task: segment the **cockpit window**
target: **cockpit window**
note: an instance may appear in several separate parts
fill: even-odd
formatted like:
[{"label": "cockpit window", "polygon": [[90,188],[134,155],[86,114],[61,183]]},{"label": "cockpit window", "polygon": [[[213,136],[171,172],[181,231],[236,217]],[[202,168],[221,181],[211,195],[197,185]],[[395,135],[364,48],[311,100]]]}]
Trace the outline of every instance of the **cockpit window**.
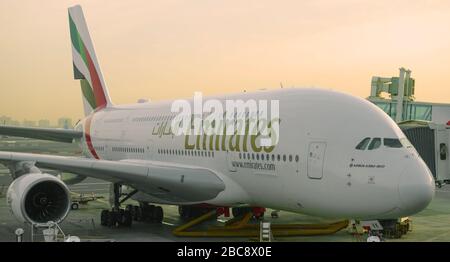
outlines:
[{"label": "cockpit window", "polygon": [[370,139],[371,138],[367,137],[363,139],[356,147],[357,150],[365,150],[368,144],[369,144]]},{"label": "cockpit window", "polygon": [[395,148],[402,148],[403,146],[399,139],[389,138],[384,138],[384,144],[386,147]]},{"label": "cockpit window", "polygon": [[373,150],[379,148],[381,144],[381,138],[373,138],[371,142],[368,147],[368,150]]}]

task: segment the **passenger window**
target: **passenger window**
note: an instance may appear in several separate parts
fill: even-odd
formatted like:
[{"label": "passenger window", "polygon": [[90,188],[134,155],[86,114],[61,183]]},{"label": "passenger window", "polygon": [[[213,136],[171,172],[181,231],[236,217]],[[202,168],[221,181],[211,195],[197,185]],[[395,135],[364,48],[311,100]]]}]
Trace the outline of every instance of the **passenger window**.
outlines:
[{"label": "passenger window", "polygon": [[365,150],[368,144],[369,144],[370,139],[371,138],[367,137],[363,139],[356,147],[357,150]]},{"label": "passenger window", "polygon": [[368,150],[373,150],[379,148],[381,144],[381,138],[373,138],[371,142],[368,147]]},{"label": "passenger window", "polygon": [[447,158],[447,147],[445,143],[440,143],[440,159],[442,160],[446,160]]}]

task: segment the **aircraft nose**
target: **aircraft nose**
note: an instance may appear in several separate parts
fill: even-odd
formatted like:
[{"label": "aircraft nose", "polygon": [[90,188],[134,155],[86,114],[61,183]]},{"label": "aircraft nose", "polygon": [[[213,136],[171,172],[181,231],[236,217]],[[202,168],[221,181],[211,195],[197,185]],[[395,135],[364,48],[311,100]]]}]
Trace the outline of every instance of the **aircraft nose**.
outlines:
[{"label": "aircraft nose", "polygon": [[433,198],[435,193],[435,184],[431,172],[421,158],[411,159],[413,161],[408,161],[408,164],[401,176],[399,187],[399,195],[401,204],[401,208],[406,215],[411,215],[416,213],[426,208]]}]

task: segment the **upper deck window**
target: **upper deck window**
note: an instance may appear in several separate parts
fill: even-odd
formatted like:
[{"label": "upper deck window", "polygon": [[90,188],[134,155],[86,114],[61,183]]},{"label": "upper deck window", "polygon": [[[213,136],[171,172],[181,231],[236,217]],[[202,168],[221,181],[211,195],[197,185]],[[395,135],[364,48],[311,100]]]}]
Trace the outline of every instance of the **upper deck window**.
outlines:
[{"label": "upper deck window", "polygon": [[356,149],[361,150],[365,150],[368,144],[369,144],[370,138],[368,137],[364,138],[356,147]]}]

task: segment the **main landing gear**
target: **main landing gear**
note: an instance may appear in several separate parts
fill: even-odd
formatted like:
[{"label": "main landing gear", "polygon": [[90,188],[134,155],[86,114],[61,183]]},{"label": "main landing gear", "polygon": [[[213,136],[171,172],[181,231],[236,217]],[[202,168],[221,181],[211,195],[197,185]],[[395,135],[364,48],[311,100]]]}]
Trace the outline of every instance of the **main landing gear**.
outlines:
[{"label": "main landing gear", "polygon": [[162,207],[160,206],[149,205],[148,203],[140,202],[140,206],[127,205],[127,209],[131,210],[132,218],[135,221],[140,221],[152,223],[161,223],[163,219],[164,216]]},{"label": "main landing gear", "polygon": [[[125,209],[120,208],[120,205],[136,193],[137,193],[137,189],[127,194],[121,194],[121,185],[116,183],[115,182],[113,191],[114,197],[114,204],[111,210],[102,210],[101,215],[101,225],[111,227],[129,227],[132,225],[132,221],[143,221],[153,223],[161,223],[164,216],[162,207],[158,206],[150,205],[144,202],[140,202],[140,206],[127,205]],[[125,196],[121,199],[119,198],[123,195]]]},{"label": "main landing gear", "polygon": [[114,207],[110,210],[102,210],[101,215],[101,226],[116,227],[122,226],[126,227],[130,227],[132,223],[131,215],[129,211],[130,210],[126,210],[115,207]]},{"label": "main landing gear", "polygon": [[203,215],[213,210],[215,210],[215,208],[205,207],[189,205],[185,205],[183,206],[179,206],[178,209],[179,215],[182,220],[187,221],[188,221]]}]

